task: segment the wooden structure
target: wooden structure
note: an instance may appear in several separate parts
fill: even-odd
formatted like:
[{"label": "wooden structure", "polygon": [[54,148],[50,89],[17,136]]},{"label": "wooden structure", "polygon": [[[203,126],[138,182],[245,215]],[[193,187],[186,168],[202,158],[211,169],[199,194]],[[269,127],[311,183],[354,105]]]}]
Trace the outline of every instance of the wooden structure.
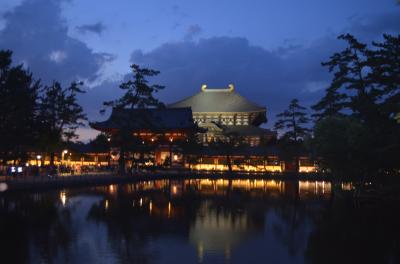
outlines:
[{"label": "wooden structure", "polygon": [[244,138],[247,143],[252,146],[258,146],[263,141],[268,140],[273,137],[277,137],[275,133],[267,129],[261,128],[260,125],[267,122],[266,113],[266,108],[251,102],[239,94],[235,92],[234,86],[231,83],[227,89],[210,89],[203,85],[200,92],[192,96],[167,106],[170,108],[191,107],[194,121],[201,127],[207,129],[207,133],[203,133],[202,140],[203,144],[207,144],[214,141],[225,134],[234,133]]},{"label": "wooden structure", "polygon": [[[108,120],[101,122],[91,123],[91,127],[95,129],[103,132],[110,136],[110,142],[117,142],[117,144],[110,144],[115,146],[111,152],[111,156],[114,160],[118,159],[118,147],[122,145],[139,145],[135,147],[140,151],[142,145],[153,150],[155,164],[150,165],[163,165],[167,163],[170,165],[183,163],[179,145],[186,141],[189,136],[197,131],[197,127],[193,121],[191,108],[130,109],[122,109],[114,108]],[[138,155],[138,153],[133,153],[133,155]]]}]

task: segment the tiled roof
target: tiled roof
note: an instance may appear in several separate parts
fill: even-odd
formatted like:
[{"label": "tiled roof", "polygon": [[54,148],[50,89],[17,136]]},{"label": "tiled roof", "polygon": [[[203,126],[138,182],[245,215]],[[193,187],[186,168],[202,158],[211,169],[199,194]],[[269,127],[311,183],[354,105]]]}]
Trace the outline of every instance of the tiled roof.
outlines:
[{"label": "tiled roof", "polygon": [[124,109],[114,108],[108,120],[101,122],[90,123],[93,128],[101,131],[109,129],[118,129],[122,128],[131,129],[149,129],[154,130],[177,129],[194,128],[195,125],[192,118],[192,112],[190,108],[173,108],[151,109]]},{"label": "tiled roof", "polygon": [[253,112],[266,111],[265,107],[262,107],[248,100],[234,91],[233,89],[208,89],[204,88],[202,91],[192,96],[172,104],[168,105],[169,108],[184,107],[191,107],[193,112]]}]

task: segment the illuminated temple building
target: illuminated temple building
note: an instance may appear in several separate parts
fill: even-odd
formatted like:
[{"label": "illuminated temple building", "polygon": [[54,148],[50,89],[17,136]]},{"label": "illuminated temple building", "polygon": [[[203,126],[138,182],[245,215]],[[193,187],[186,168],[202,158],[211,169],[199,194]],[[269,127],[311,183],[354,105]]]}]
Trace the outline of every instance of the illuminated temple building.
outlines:
[{"label": "illuminated temple building", "polygon": [[[108,120],[101,122],[97,122],[90,124],[93,128],[108,134],[113,142],[121,140],[121,131],[126,131],[132,134],[138,142],[131,142],[131,144],[138,144],[147,150],[151,149],[154,154],[154,160],[156,165],[162,165],[166,162],[172,163],[183,163],[181,153],[177,149],[177,145],[186,141],[188,135],[197,131],[197,127],[193,121],[192,116],[192,112],[190,108],[168,109],[169,108],[155,109],[118,109],[114,108]],[[118,157],[113,158],[118,160]]]},{"label": "illuminated temple building", "polygon": [[[165,108],[159,109],[114,109],[107,121],[91,123],[93,128],[107,134],[115,148],[111,148],[111,161],[118,162],[118,142],[121,138],[120,131],[130,132],[138,142],[132,144],[137,144],[147,151],[146,160],[153,160],[145,165],[170,166],[198,170],[205,170],[224,171],[230,168],[235,171],[270,171],[277,172],[289,170],[293,167],[279,158],[279,151],[269,143],[271,139],[275,139],[277,134],[259,126],[267,121],[266,108],[249,101],[236,92],[233,85],[225,89],[210,89],[203,85],[200,92],[190,97],[169,105]],[[233,147],[228,156],[226,150],[214,143],[230,134],[236,134],[244,144]],[[315,171],[315,166],[305,158],[300,158],[300,171],[305,172]],[[184,147],[194,134],[200,140],[202,147],[192,149]],[[141,153],[131,153],[127,160],[139,160],[138,154],[145,155]],[[136,147],[136,151],[141,149]]]},{"label": "illuminated temple building", "polygon": [[170,108],[175,108],[190,107],[193,113],[193,118],[196,123],[207,131],[202,136],[202,142],[205,144],[215,141],[226,133],[234,133],[241,137],[251,146],[258,146],[260,142],[268,140],[276,135],[269,130],[258,126],[267,121],[266,114],[266,108],[249,101],[236,92],[232,83],[229,88],[223,89],[210,89],[203,85],[200,92],[190,97],[169,105]]}]

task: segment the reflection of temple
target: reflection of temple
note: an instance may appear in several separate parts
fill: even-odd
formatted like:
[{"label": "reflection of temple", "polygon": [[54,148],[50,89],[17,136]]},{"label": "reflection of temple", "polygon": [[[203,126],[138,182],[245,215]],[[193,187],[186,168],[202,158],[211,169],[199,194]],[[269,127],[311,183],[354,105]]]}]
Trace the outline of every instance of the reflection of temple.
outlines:
[{"label": "reflection of temple", "polygon": [[240,245],[245,240],[263,229],[263,223],[254,222],[252,218],[247,213],[238,213],[233,210],[226,212],[219,211],[215,208],[210,207],[209,203],[203,203],[198,212],[198,216],[195,220],[190,229],[189,238],[190,242],[196,246],[199,260],[201,262],[205,253],[214,252],[224,254],[225,258],[229,259],[231,254],[231,250]]},{"label": "reflection of temple", "polygon": [[261,141],[266,141],[276,135],[269,130],[258,127],[263,123],[267,121],[266,114],[266,108],[257,105],[249,101],[234,91],[234,86],[231,84],[228,89],[208,89],[206,85],[203,85],[200,92],[190,97],[169,105],[170,108],[190,107],[193,112],[193,119],[199,126],[207,129],[207,132],[202,135],[202,142],[205,144],[214,141],[221,136],[223,129],[225,129],[225,133],[235,133],[243,137],[248,144],[252,146],[259,145]]},{"label": "reflection of temple", "polygon": [[[194,180],[171,181],[165,180],[149,181],[118,186],[99,187],[93,188],[99,193],[103,193],[105,200],[93,213],[105,221],[118,226],[114,221],[114,218],[133,227],[122,229],[153,232],[157,235],[174,233],[185,237],[196,249],[199,263],[211,255],[230,259],[232,254],[247,241],[264,232],[267,219],[266,212],[281,208],[285,214],[280,217],[287,217],[288,222],[283,224],[292,224],[292,215],[287,213],[292,213],[303,208],[299,203],[310,202],[307,208],[308,212],[315,209],[314,202],[328,201],[331,195],[331,184],[327,182],[309,182],[261,180],[226,180],[192,179]],[[129,217],[129,221],[121,220]]]},{"label": "reflection of temple", "polygon": [[[127,194],[143,194],[154,191],[162,191],[168,193],[171,199],[178,198],[190,192],[194,192],[204,197],[219,197],[226,196],[229,191],[237,191],[248,194],[252,197],[267,198],[265,197],[278,199],[284,196],[294,197],[298,196],[302,199],[313,199],[330,198],[332,191],[332,184],[327,181],[286,181],[274,180],[252,179],[237,179],[233,180],[223,179],[192,179],[188,180],[161,180],[147,181],[131,184],[125,184],[121,186],[113,185],[92,188],[100,194],[109,195],[110,199],[119,192]],[[342,183],[341,188],[348,191],[349,184]]]}]

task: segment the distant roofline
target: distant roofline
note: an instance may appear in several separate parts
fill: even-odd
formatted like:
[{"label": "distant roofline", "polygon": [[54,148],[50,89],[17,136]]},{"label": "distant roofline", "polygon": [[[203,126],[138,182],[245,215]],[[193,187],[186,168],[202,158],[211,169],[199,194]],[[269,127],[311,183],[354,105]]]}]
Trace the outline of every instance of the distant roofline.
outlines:
[{"label": "distant roofline", "polygon": [[233,92],[234,90],[234,86],[233,84],[229,84],[228,87],[230,88],[217,88],[211,89],[207,88],[207,86],[208,85],[204,84],[201,87],[201,91],[204,92]]},{"label": "distant roofline", "polygon": [[[193,95],[182,99],[176,102],[172,103],[166,105],[167,108],[186,107],[191,107],[193,114],[210,113],[262,113],[267,111],[267,108],[251,101],[236,92],[233,84],[229,84],[229,88],[211,89],[207,88],[207,84],[203,84],[200,91]],[[219,98],[216,102],[214,98]]]}]

